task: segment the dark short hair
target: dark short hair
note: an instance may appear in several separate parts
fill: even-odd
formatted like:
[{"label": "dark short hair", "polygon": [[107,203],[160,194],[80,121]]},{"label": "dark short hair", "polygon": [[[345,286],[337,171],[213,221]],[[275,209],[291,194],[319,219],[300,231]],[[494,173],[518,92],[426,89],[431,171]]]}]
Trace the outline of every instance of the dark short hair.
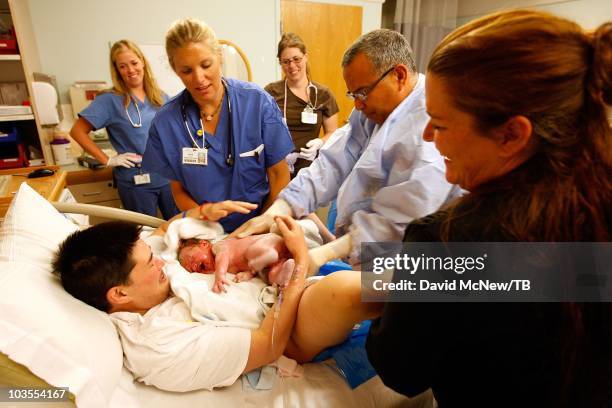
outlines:
[{"label": "dark short hair", "polygon": [[345,67],[351,63],[359,53],[363,53],[371,63],[376,73],[380,75],[395,65],[402,64],[406,65],[411,74],[416,74],[417,70],[412,49],[406,37],[397,31],[386,29],[379,29],[368,32],[360,37],[345,51],[342,61],[342,67]]},{"label": "dark short hair", "polygon": [[141,227],[135,224],[118,221],[95,225],[85,230],[76,232],[70,235],[60,246],[53,261],[53,273],[59,277],[65,290],[76,298],[98,309],[106,312],[110,310],[110,305],[106,298],[107,291],[112,287],[128,283],[130,273],[135,264],[132,258],[132,252],[141,231]]}]

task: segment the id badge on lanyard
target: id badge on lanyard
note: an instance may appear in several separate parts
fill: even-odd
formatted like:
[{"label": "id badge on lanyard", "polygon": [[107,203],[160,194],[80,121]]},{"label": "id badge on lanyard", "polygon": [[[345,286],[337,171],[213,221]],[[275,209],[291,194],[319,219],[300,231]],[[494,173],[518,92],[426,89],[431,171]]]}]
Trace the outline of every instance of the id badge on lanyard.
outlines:
[{"label": "id badge on lanyard", "polygon": [[182,164],[198,165],[207,166],[207,162],[208,148],[200,148],[182,147]]},{"label": "id badge on lanyard", "polygon": [[148,184],[151,182],[150,175],[149,173],[142,173],[142,170],[139,165],[138,168],[139,174],[134,175],[134,184],[137,185]]},{"label": "id badge on lanyard", "polygon": [[317,124],[317,113],[315,113],[312,107],[308,106],[301,112],[301,122],[307,124]]},{"label": "id badge on lanyard", "polygon": [[146,173],[142,174],[138,174],[134,176],[134,183],[137,185],[145,184],[149,184],[151,182],[150,178],[150,174]]}]

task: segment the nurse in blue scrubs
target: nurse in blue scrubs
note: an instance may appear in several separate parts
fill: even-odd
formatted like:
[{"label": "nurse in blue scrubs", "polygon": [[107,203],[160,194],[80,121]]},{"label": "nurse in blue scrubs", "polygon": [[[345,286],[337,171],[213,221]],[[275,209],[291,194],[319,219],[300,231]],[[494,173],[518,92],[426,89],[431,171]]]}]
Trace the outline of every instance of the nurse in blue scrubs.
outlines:
[{"label": "nurse in blue scrubs", "polygon": [[146,170],[158,172],[170,179],[175,200],[181,211],[199,207],[203,218],[209,218],[206,214],[226,200],[257,203],[258,209],[247,214],[233,213],[220,221],[226,231],[230,232],[268,207],[291,178],[284,157],[295,148],[276,102],[256,84],[221,77],[221,49],[212,29],[200,21],[189,19],[175,22],[166,35],[166,49],[170,64],[187,88],[162,107],[153,121],[142,164]]},{"label": "nurse in blue scrubs", "polygon": [[[168,180],[159,174],[143,170],[140,165],[147,141],[151,122],[156,113],[168,98],[158,87],[153,77],[148,63],[137,45],[127,40],[121,40],[113,44],[110,53],[110,67],[113,84],[113,88],[107,92],[99,94],[90,105],[81,112],[71,131],[72,138],[95,158],[109,167],[113,167],[113,174],[118,186],[118,192],[124,208],[130,210],[157,217],[158,207],[165,220],[178,213]],[[109,158],[89,137],[90,131],[106,127],[112,145],[118,154]]]}]

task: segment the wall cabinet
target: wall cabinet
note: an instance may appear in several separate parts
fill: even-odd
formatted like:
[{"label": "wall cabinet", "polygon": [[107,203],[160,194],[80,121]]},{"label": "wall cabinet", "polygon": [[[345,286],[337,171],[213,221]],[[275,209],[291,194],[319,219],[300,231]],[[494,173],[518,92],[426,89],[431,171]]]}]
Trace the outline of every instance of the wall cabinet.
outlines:
[{"label": "wall cabinet", "polygon": [[0,0],[0,14],[3,24],[14,27],[18,45],[18,54],[8,55],[0,55],[0,82],[25,82],[32,110],[32,114],[8,116],[0,116],[0,121],[4,124],[11,123],[20,129],[22,140],[27,146],[32,146],[41,151],[46,165],[54,164],[52,152],[49,142],[51,141],[51,131],[44,128],[40,125],[39,117],[36,107],[35,98],[32,86],[34,72],[41,72],[41,65],[35,36],[32,27],[28,1],[18,0]]}]

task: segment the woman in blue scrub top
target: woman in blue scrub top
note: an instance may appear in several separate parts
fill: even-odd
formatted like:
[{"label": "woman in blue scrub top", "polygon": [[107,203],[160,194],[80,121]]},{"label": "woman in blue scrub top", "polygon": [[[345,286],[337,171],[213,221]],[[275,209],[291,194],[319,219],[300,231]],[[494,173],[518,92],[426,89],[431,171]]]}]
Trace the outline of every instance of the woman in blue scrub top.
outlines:
[{"label": "woman in blue scrub top", "polygon": [[289,181],[289,171],[284,157],[295,148],[276,102],[256,84],[221,77],[221,49],[212,29],[200,21],[187,19],[176,22],[166,34],[166,49],[170,64],[187,88],[163,106],[153,121],[143,161],[144,168],[158,172],[170,179],[175,200],[181,211],[200,206],[202,217],[225,200],[248,202],[259,205],[257,210],[247,214],[233,213],[220,221],[226,231],[230,232],[266,208]]},{"label": "woman in blue scrub top", "polygon": [[[79,113],[79,117],[71,131],[72,138],[95,158],[109,167],[113,167],[113,174],[118,186],[118,191],[124,208],[156,217],[158,206],[165,220],[178,213],[168,180],[156,173],[143,170],[140,165],[147,141],[151,121],[161,106],[167,101],[167,97],[158,87],[153,77],[148,63],[137,45],[127,40],[121,40],[113,44],[110,53],[110,68],[113,84],[113,90],[99,94],[89,106]],[[90,131],[106,127],[112,145],[118,154],[109,158],[89,137]]]}]

